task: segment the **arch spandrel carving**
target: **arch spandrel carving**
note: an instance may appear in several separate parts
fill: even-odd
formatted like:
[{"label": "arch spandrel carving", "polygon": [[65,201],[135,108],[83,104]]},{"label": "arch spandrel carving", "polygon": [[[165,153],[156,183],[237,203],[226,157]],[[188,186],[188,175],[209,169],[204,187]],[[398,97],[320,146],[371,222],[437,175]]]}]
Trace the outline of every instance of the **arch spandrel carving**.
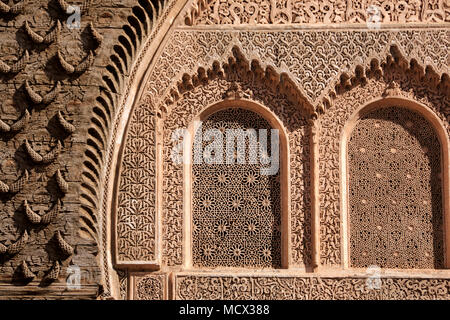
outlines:
[{"label": "arch spandrel carving", "polygon": [[[339,81],[342,73],[352,74],[357,66],[369,64],[373,59],[383,60],[390,52],[391,45],[395,44],[403,55],[416,60],[419,65],[431,65],[438,75],[448,72],[447,62],[449,58],[448,43],[448,31],[440,29],[392,30],[365,30],[343,31],[315,30],[307,31],[293,30],[289,32],[273,31],[224,31],[176,29],[158,59],[152,73],[145,86],[146,99],[158,105],[160,97],[165,97],[176,82],[180,81],[185,73],[189,74],[200,66],[206,69],[216,61],[224,63],[233,47],[238,47],[241,53],[251,61],[256,60],[262,65],[269,65],[280,74],[286,71],[303,96],[314,106],[318,106],[328,91]],[[172,61],[183,61],[183,64],[170,63]]]}]

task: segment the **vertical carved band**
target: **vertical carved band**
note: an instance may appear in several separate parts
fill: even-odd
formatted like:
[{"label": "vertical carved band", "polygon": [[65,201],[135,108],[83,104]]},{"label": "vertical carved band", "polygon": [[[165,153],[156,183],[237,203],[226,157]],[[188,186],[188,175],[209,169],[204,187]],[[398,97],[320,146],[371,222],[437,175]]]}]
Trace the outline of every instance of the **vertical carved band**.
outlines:
[{"label": "vertical carved band", "polygon": [[155,263],[157,254],[156,189],[155,160],[156,156],[155,131],[155,117],[149,105],[143,105],[135,110],[128,129],[125,147],[122,157],[121,169],[117,202],[117,215],[116,230],[117,242],[116,247],[118,263],[131,264],[138,262]]}]

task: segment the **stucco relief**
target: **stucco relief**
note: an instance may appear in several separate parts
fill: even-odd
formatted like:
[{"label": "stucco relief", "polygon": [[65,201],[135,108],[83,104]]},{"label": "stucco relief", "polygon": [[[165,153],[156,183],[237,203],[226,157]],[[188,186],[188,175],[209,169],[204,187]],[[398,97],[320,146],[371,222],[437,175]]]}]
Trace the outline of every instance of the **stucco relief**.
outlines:
[{"label": "stucco relief", "polygon": [[[3,156],[1,165],[0,190],[2,220],[0,234],[0,298],[107,298],[166,299],[173,284],[168,278],[152,271],[155,267],[176,272],[173,277],[191,291],[179,290],[181,296],[229,298],[242,288],[245,297],[306,298],[449,298],[448,271],[428,270],[425,278],[410,270],[405,272],[411,277],[383,277],[383,291],[366,291],[361,279],[347,273],[345,279],[328,275],[320,265],[315,269],[317,258],[316,245],[321,244],[320,261],[323,266],[342,267],[351,256],[347,251],[341,203],[342,163],[339,158],[342,142],[339,137],[350,115],[368,100],[394,96],[418,102],[440,119],[449,134],[449,16],[449,0],[324,0],[160,0],[89,1],[41,0],[0,0],[0,81],[2,96],[0,131]],[[182,170],[167,163],[168,137],[171,130],[186,125],[207,105],[225,100],[252,101],[267,107],[282,120],[287,129],[290,152],[290,177],[289,265],[292,270],[278,270],[267,277],[257,275],[234,277],[221,274],[175,275],[183,266],[186,243],[184,236]],[[74,264],[83,269],[83,290],[74,292],[68,291],[64,280]],[[81,30],[71,30],[66,9],[78,3],[82,13]],[[316,197],[320,197],[320,227],[310,216],[316,218]],[[139,264],[147,273],[138,276],[127,264]],[[319,192],[315,193],[316,160],[319,156]],[[309,278],[302,267],[311,265],[316,273]],[[440,257],[435,269],[444,265]],[[448,215],[447,192],[444,203]],[[429,261],[420,267],[433,267]],[[122,268],[115,274],[116,263]]]},{"label": "stucco relief", "polygon": [[357,65],[368,65],[373,58],[384,59],[389,53],[390,46],[396,44],[404,56],[416,59],[419,64],[432,66],[438,74],[448,71],[448,50],[450,34],[448,30],[422,30],[418,29],[401,31],[381,30],[326,31],[326,30],[278,32],[274,31],[198,31],[175,30],[158,60],[145,89],[147,99],[155,105],[159,105],[161,97],[165,97],[172,83],[180,81],[184,73],[190,73],[199,66],[209,67],[213,61],[222,62],[226,60],[232,47],[237,46],[248,59],[255,59],[282,71],[289,72],[305,97],[314,105],[318,104],[326,91],[332,88],[339,81],[338,76],[344,72],[352,72]]},{"label": "stucco relief", "polygon": [[[389,51],[388,43],[397,42],[402,51],[420,57],[420,61],[431,58],[433,65],[445,68],[448,51],[443,51],[447,44],[448,31],[436,31],[374,32],[358,31],[348,32],[342,31],[328,32],[324,31],[283,33],[277,32],[205,32],[175,31],[158,60],[147,84],[143,98],[148,108],[163,104],[175,79],[180,79],[182,74],[195,69],[198,65],[203,66],[212,65],[211,61],[206,61],[204,56],[223,62],[237,42],[244,55],[246,51],[251,52],[248,57],[257,57],[261,61],[272,62],[277,66],[289,66],[289,72],[295,76],[307,98],[314,100],[325,96],[326,88],[331,87],[333,78],[337,78],[343,64],[351,70],[350,66],[374,56],[378,56]],[[328,257],[321,261],[325,264],[339,264],[340,257],[339,233],[332,233],[326,222],[322,227],[323,241],[330,248],[322,248]],[[163,237],[177,243],[181,243],[180,234],[181,226],[178,222],[170,226],[163,226]],[[174,258],[174,264],[181,264],[181,245],[166,247]],[[165,195],[165,201],[174,205],[176,198],[180,198],[182,194]],[[410,44],[423,40],[427,45],[414,47]],[[329,221],[334,219],[335,213],[321,219]],[[333,200],[332,207],[337,211],[339,204]],[[172,211],[180,211],[182,207],[178,204]],[[174,175],[171,180],[179,180],[179,176]],[[274,42],[277,37],[286,40]],[[320,52],[327,53],[326,59]],[[329,178],[338,179],[337,175]],[[297,261],[304,259],[299,256]],[[366,57],[361,58],[361,52]],[[169,166],[165,171],[171,171]],[[297,46],[289,45],[293,43]]]},{"label": "stucco relief", "polygon": [[414,279],[384,276],[380,278],[381,284],[379,289],[370,288],[365,277],[311,277],[289,276],[236,276],[212,274],[207,276],[192,274],[177,274],[175,278],[175,298],[179,300],[212,300],[216,299],[225,300],[292,300],[296,299],[311,300],[379,300],[390,299],[407,300],[428,299],[447,300],[450,296],[450,280],[446,279],[418,278]]},{"label": "stucco relief", "polygon": [[122,262],[131,261],[154,261],[156,254],[156,204],[155,193],[156,189],[155,160],[155,119],[154,114],[150,107],[144,105],[133,114],[127,135],[127,146],[124,151],[121,166],[121,177],[118,191],[117,216],[117,232],[118,236],[117,243],[118,260]]},{"label": "stucco relief", "polygon": [[[424,61],[426,55],[436,67],[445,68],[448,51],[443,51],[447,44],[448,31],[417,31],[393,32],[381,31],[377,32],[355,31],[351,32],[341,31],[330,32],[324,31],[283,33],[277,32],[203,32],[175,31],[158,60],[150,78],[146,85],[143,100],[149,106],[153,106],[164,105],[166,97],[171,96],[170,88],[176,79],[181,79],[183,74],[192,72],[198,66],[212,66],[212,61],[207,61],[204,57],[218,61],[225,61],[233,45],[237,43],[243,52],[250,52],[248,56],[279,66],[289,66],[289,72],[295,76],[304,94],[312,101],[319,101],[326,93],[326,89],[334,84],[332,79],[338,77],[343,65],[347,69],[359,62],[368,60],[370,57],[388,55],[389,44],[393,42],[398,43],[402,51],[418,57],[419,61]],[[324,264],[340,264],[340,245],[338,228],[333,231],[327,222],[322,227],[322,240],[328,248],[322,247]],[[181,264],[181,226],[177,217],[172,225],[163,227],[164,237],[170,242],[179,244],[175,246],[166,244],[166,250],[171,251],[174,262],[168,264]],[[175,207],[164,209],[181,212],[181,204],[176,204],[176,198],[181,199],[181,193],[174,192],[170,195],[165,195],[165,201]],[[339,203],[333,197],[321,203],[328,202],[335,213],[322,218],[323,221],[337,220]],[[165,171],[170,173],[171,180],[180,180],[180,176],[175,174],[169,164],[165,164]],[[428,45],[414,47],[409,44],[423,40]],[[337,176],[328,177],[328,181],[337,180]],[[327,194],[337,194],[337,191],[331,191]],[[320,52],[328,54],[325,59]],[[300,255],[296,261],[304,259]],[[278,38],[286,41],[274,41]],[[361,52],[365,57],[361,59]],[[187,123],[182,122],[181,127]],[[331,157],[324,155],[325,159]]]},{"label": "stucco relief", "polygon": [[[314,105],[320,114],[324,100],[326,111],[319,122],[321,127],[320,139],[320,198],[321,202],[320,261],[325,266],[340,266],[342,262],[342,248],[340,212],[339,167],[339,142],[336,135],[330,138],[323,135],[332,135],[336,124],[331,124],[332,117],[338,122],[338,132],[349,116],[342,110],[329,111],[345,92],[338,92],[337,100],[329,91],[334,91],[348,74],[352,74],[357,67],[370,65],[374,58],[381,64],[390,55],[391,45],[395,45],[403,55],[413,59],[417,65],[430,66],[440,75],[448,70],[448,58],[449,33],[446,29],[370,30],[322,30],[260,31],[195,29],[184,27],[175,30],[171,33],[148,78],[143,95],[137,105],[132,121],[139,123],[137,127],[149,129],[149,137],[138,138],[138,143],[155,145],[154,130],[154,119],[162,117],[163,129],[162,238],[163,266],[181,266],[183,262],[183,196],[183,169],[169,161],[172,144],[170,137],[172,130],[187,127],[194,117],[207,105],[221,101],[229,96],[233,83],[238,82],[244,90],[237,97],[256,101],[270,108],[273,101],[281,101],[263,87],[246,77],[209,77],[209,72],[217,66],[223,66],[234,58],[229,54],[236,46],[247,59],[272,67],[273,72],[290,76],[302,97],[307,98],[303,103],[310,106]],[[289,133],[290,148],[299,151],[290,159],[291,176],[295,182],[291,187],[291,262],[293,266],[302,266],[311,264],[311,220],[303,211],[310,207],[309,180],[309,139],[306,133],[306,117],[301,116],[302,128]],[[139,204],[141,200],[127,192],[121,199],[121,214],[128,210],[134,218],[148,211],[148,217],[139,218],[145,234],[139,233],[130,221],[123,220],[119,235],[125,237],[120,254],[130,261],[154,259],[154,248],[158,241],[154,236],[155,225],[154,212],[143,207],[129,208],[126,203]],[[406,2],[405,10],[399,6],[385,7],[384,22],[418,22],[423,21],[442,22],[440,5]],[[142,180],[155,192],[154,149],[148,151],[151,156],[145,160],[149,168],[136,180],[137,166],[131,166],[131,158],[125,166],[131,169],[119,179],[127,180],[142,190]],[[385,92],[389,81],[371,78],[365,87],[351,87],[360,104],[370,97],[381,97]],[[352,10],[342,21],[336,12],[327,16],[327,8],[306,23],[336,23],[342,22],[359,23],[366,22],[366,18],[358,15],[358,10]],[[404,93],[409,99],[426,100],[429,105],[430,96],[426,84],[420,88],[415,84],[415,88]],[[152,121],[148,123],[141,122],[138,109],[147,108]],[[129,146],[127,141],[125,153],[136,157],[140,149],[139,145]],[[145,252],[137,248],[131,249],[138,239],[144,239],[149,245]],[[266,23],[283,23],[283,8],[278,7],[280,20]],[[283,112],[292,101],[285,100],[282,104]],[[241,23],[247,23],[244,15],[240,15]],[[130,249],[125,248],[131,239]],[[148,204],[155,200],[148,197]],[[416,7],[422,8],[417,15]],[[241,1],[230,1],[233,5]]]}]

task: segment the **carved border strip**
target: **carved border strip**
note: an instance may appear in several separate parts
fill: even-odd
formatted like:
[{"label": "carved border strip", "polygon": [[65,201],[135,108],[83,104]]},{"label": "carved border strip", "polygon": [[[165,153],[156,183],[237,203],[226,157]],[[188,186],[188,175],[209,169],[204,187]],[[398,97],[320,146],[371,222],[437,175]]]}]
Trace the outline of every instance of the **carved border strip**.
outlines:
[{"label": "carved border strip", "polygon": [[446,300],[450,299],[450,279],[444,278],[399,277],[380,275],[379,280],[368,275],[341,277],[343,276],[322,276],[260,275],[235,275],[211,274],[205,275],[185,273],[174,274],[174,298],[178,300],[277,300],[366,300],[378,300],[382,299],[393,300],[416,300],[433,299]]},{"label": "carved border strip", "polygon": [[184,11],[185,25],[235,25],[248,24],[252,25],[261,24],[317,24],[332,25],[348,23],[355,24],[367,24],[374,27],[387,23],[397,23],[401,24],[422,22],[431,23],[450,22],[450,6],[444,2],[433,2],[428,0],[416,1],[387,2],[382,0],[361,1],[355,5],[355,1],[345,0],[331,1],[327,0],[323,1],[315,0],[311,1],[291,0],[283,0],[279,1],[273,0],[254,1],[250,0],[230,0],[226,1],[214,0],[194,0],[190,6]]}]

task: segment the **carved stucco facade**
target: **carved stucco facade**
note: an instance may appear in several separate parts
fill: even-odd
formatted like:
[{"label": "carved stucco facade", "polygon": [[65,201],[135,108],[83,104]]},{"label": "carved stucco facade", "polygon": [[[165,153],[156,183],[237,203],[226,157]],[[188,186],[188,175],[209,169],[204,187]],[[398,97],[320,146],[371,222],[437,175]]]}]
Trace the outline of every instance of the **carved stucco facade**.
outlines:
[{"label": "carved stucco facade", "polygon": [[[0,84],[2,99],[0,130],[2,154],[1,165],[0,298],[227,299],[450,299],[449,144],[449,40],[450,4],[446,1],[341,1],[121,1],[119,5],[111,1],[25,1],[0,2]],[[200,211],[192,183],[200,174],[187,165],[173,163],[170,155],[175,143],[171,138],[175,129],[187,128],[193,134],[195,120],[206,120],[230,108],[254,113],[282,132],[279,181],[271,186],[280,199],[275,220],[242,221],[241,229],[248,228],[247,237],[253,236],[262,222],[272,224],[272,249],[268,241],[259,253],[281,261],[270,265],[235,262],[203,263],[202,253],[210,257],[217,242],[201,239],[194,223]],[[423,264],[403,261],[383,264],[374,236],[355,237],[355,228],[374,233],[384,241],[389,241],[389,210],[385,210],[386,219],[377,220],[374,212],[366,225],[354,221],[366,211],[354,211],[373,199],[360,196],[359,171],[350,169],[348,155],[369,154],[367,161],[376,168],[378,143],[354,149],[350,141],[354,129],[362,128],[364,117],[385,108],[410,112],[423,126],[433,135],[429,147],[440,148],[429,165],[424,154],[414,177],[408,170],[393,170],[421,182],[420,198],[402,192],[406,206],[417,206],[420,199],[424,214],[412,214],[404,232],[426,228],[427,242],[418,233],[408,236],[422,244],[407,257],[426,257]],[[67,28],[67,5],[81,5],[81,29]],[[371,275],[366,266],[380,260],[381,289],[369,289],[367,280]],[[75,265],[81,268],[82,290],[66,290]],[[411,151],[417,140],[410,139],[407,146],[391,147],[386,153],[416,157]],[[396,118],[398,127],[392,128],[392,119],[382,118],[383,133],[408,127]],[[204,233],[228,230],[210,214],[211,226]],[[240,255],[243,248],[224,244],[231,257]],[[231,209],[244,193],[230,194]],[[378,181],[384,177],[381,173],[370,171]],[[225,121],[235,127],[238,116]],[[433,172],[431,183],[423,172]],[[213,193],[206,206],[215,205]],[[414,184],[402,183],[403,188],[413,188]],[[259,186],[260,193],[274,194]],[[362,157],[357,166],[366,168]],[[373,188],[385,186],[381,180]],[[270,199],[260,198],[263,206]],[[193,253],[194,243],[200,251]]]}]

